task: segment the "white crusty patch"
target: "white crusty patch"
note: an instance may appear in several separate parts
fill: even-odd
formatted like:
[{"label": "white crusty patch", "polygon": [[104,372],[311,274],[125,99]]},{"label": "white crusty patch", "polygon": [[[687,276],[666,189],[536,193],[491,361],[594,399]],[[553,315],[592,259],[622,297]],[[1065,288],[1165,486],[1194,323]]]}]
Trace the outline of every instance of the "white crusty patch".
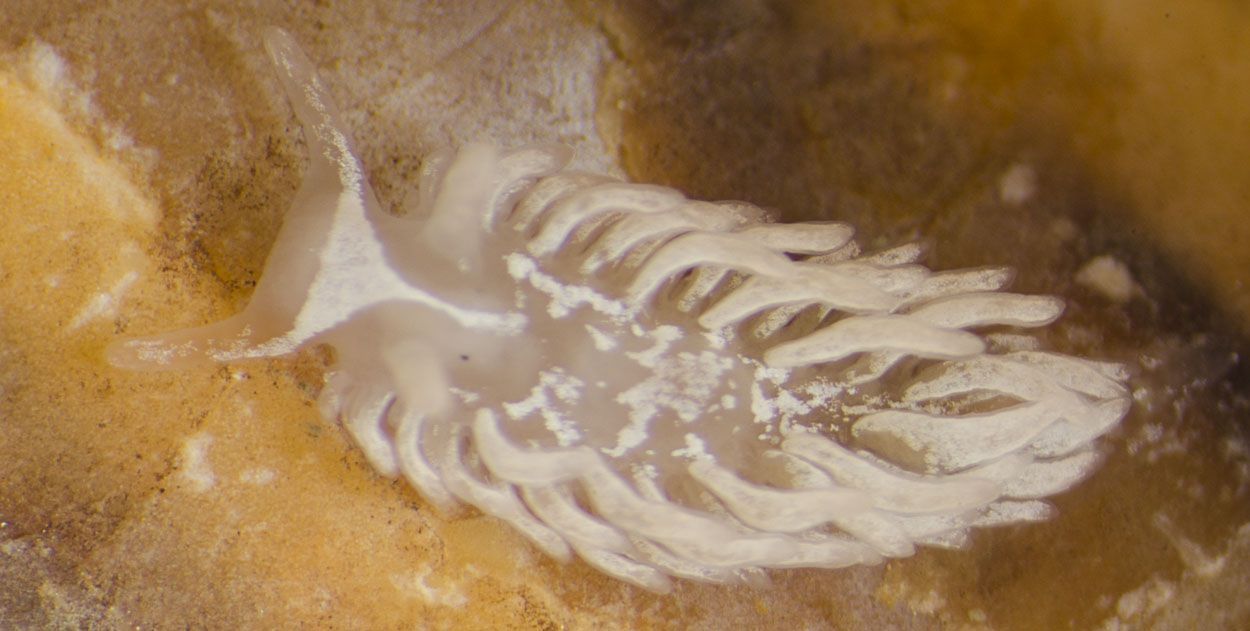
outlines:
[{"label": "white crusty patch", "polygon": [[506,415],[514,421],[521,421],[536,416],[542,419],[544,427],[554,435],[561,446],[570,446],[582,437],[575,420],[567,417],[561,410],[563,406],[574,404],[581,398],[585,383],[575,377],[569,375],[562,369],[557,368],[539,373],[539,383],[533,387],[528,397],[520,401],[501,404]]},{"label": "white crusty patch", "polygon": [[278,477],[277,472],[272,469],[266,468],[249,468],[239,473],[239,481],[245,484],[256,486],[266,486],[273,483]]},{"label": "white crusty patch", "polygon": [[517,281],[525,281],[551,298],[546,312],[553,318],[563,319],[583,304],[599,313],[619,318],[624,317],[628,310],[623,302],[607,298],[590,287],[565,284],[551,276],[540,271],[536,262],[528,256],[518,253],[512,253],[505,257],[509,274]]},{"label": "white crusty patch", "polygon": [[469,601],[461,589],[457,586],[445,587],[432,586],[429,579],[432,572],[429,566],[407,572],[393,574],[390,578],[392,585],[403,594],[414,597],[427,604],[452,608],[461,608]]},{"label": "white crusty patch", "polygon": [[628,410],[629,424],[619,432],[616,444],[604,450],[607,455],[619,456],[643,443],[648,435],[648,426],[659,414],[667,412],[686,422],[694,421],[716,401],[720,378],[731,366],[732,360],[706,351],[697,355],[679,352],[675,357],[661,359],[653,353],[654,347],[641,358],[632,358],[654,371],[648,378],[629,387],[614,398]]},{"label": "white crusty patch", "polygon": [[192,491],[198,493],[206,493],[215,487],[217,479],[208,460],[208,451],[214,440],[212,436],[200,433],[187,438],[183,443],[181,454],[181,466],[179,472],[180,477],[185,480]]},{"label": "white crusty patch", "polygon": [[1129,268],[1120,260],[1110,255],[1102,255],[1089,260],[1076,272],[1075,281],[1097,292],[1113,302],[1120,304],[1126,303],[1142,291],[1135,281]]}]

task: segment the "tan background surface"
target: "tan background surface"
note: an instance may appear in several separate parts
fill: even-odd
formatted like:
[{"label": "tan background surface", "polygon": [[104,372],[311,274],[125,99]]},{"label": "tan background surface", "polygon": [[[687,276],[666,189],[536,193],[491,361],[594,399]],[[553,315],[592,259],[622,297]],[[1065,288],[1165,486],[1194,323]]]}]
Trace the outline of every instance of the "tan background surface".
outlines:
[{"label": "tan background surface", "polygon": [[[0,475],[0,626],[26,628],[273,628],[997,628],[1244,628],[1250,568],[1244,352],[1250,302],[1246,288],[1250,142],[1250,14],[1233,1],[1165,2],[940,2],[506,2],[116,2],[101,4],[0,0]],[[506,145],[553,139],[575,145],[585,166],[679,187],[696,197],[744,199],[776,208],[786,219],[839,218],[854,222],[868,245],[926,238],[934,267],[1006,262],[1020,270],[1016,287],[1064,295],[1071,307],[1050,337],[1058,347],[1131,365],[1137,403],[1127,422],[1104,443],[1108,461],[1094,478],[1056,501],[1061,516],[1049,523],[981,532],[966,552],[929,551],[873,569],[777,572],[769,591],[682,584],[671,596],[657,597],[602,577],[581,564],[556,565],[489,517],[438,518],[405,485],[375,477],[338,427],[319,418],[313,404],[326,358],[313,350],[291,360],[177,374],[129,374],[105,366],[100,351],[114,337],[210,322],[237,310],[247,298],[302,170],[302,141],[260,50],[259,31],[271,23],[290,29],[319,67],[348,119],[382,204],[401,212],[422,156],[443,146],[484,138]],[[1074,280],[1089,261],[1104,254],[1123,264],[1134,285],[1119,301]]]}]

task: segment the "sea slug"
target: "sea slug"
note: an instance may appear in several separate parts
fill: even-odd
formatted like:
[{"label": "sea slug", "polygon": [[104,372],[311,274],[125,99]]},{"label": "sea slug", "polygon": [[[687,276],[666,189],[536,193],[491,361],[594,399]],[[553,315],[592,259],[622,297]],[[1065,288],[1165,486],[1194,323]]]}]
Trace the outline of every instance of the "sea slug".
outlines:
[{"label": "sea slug", "polygon": [[276,29],[266,34],[266,45],[307,137],[311,162],[248,307],[237,316],[209,326],[115,343],[108,352],[112,364],[137,369],[165,369],[286,355],[313,343],[333,346],[337,359],[319,399],[324,416],[340,420],[374,468],[384,476],[403,476],[434,506],[451,507],[462,501],[509,523],[559,560],[576,555],[608,574],[655,591],[669,589],[671,577],[717,582],[762,582],[765,568],[840,567],[911,555],[916,545],[960,546],[974,527],[1043,519],[1052,513],[1044,499],[1086,478],[1100,460],[1093,442],[1120,421],[1129,407],[1123,367],[1044,351],[1026,329],[1051,323],[1064,309],[1060,299],[1003,292],[1012,275],[1001,267],[934,272],[916,263],[921,248],[909,245],[874,253],[861,253],[848,226],[836,223],[777,224],[749,203],[691,201],[675,190],[565,169],[571,150],[561,146],[530,146],[504,151],[478,144],[430,157],[422,169],[419,210],[403,218],[382,212],[323,85],[290,36]]}]

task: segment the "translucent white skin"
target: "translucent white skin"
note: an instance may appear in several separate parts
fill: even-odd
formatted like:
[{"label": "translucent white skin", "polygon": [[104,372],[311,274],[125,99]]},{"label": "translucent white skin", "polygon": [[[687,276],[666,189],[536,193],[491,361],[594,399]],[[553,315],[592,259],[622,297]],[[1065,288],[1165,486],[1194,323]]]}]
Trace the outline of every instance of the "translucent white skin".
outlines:
[{"label": "translucent white skin", "polygon": [[133,369],[165,369],[285,355],[311,344],[332,344],[338,359],[320,398],[324,415],[340,420],[380,475],[406,477],[432,504],[447,509],[462,501],[505,520],[557,559],[576,554],[605,573],[662,592],[673,576],[713,582],[761,582],[766,568],[839,567],[910,555],[916,545],[962,546],[970,528],[1047,518],[1052,510],[1040,499],[1070,488],[1097,467],[1094,441],[1118,423],[1130,405],[1119,366],[1034,350],[1004,352],[988,347],[976,330],[1045,326],[1063,310],[1058,299],[1001,292],[1011,275],[1000,268],[934,273],[913,262],[920,251],[912,246],[861,257],[845,224],[771,224],[753,205],[690,201],[676,191],[565,170],[569,149],[531,146],[505,153],[481,144],[431,157],[423,170],[420,208],[403,219],[382,213],[325,90],[289,35],[274,29],[265,42],[307,136],[311,162],[250,303],[241,314],[213,325],[116,343],[108,350],[111,363]]}]

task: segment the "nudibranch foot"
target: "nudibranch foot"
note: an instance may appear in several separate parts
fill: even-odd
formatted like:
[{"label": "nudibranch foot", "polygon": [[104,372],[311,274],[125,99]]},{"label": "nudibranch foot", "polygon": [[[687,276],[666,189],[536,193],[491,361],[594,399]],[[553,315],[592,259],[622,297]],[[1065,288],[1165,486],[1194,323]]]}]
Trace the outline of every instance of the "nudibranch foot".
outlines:
[{"label": "nudibranch foot", "polygon": [[913,244],[865,255],[842,223],[776,224],[750,203],[692,201],[674,189],[627,183],[566,168],[572,153],[561,146],[527,146],[509,152],[478,144],[432,156],[421,171],[419,207],[401,219],[380,211],[341,123],[315,73],[288,35],[275,29],[265,41],[307,138],[310,165],[249,305],[240,315],[213,326],[118,343],[109,360],[129,368],[175,368],[195,363],[282,356],[309,344],[331,344],[336,362],[319,400],[324,417],[339,420],[378,474],[404,477],[432,504],[447,510],[461,502],[507,522],[555,559],[577,556],[602,571],[650,590],[665,591],[673,577],[720,583],[765,584],[767,568],[837,568],[911,555],[918,545],[960,547],[974,528],[1041,520],[1054,514],[1044,499],[1085,479],[1100,461],[1095,442],[1126,415],[1130,400],[1122,367],[1045,351],[1028,330],[1048,325],[1063,312],[1059,299],[1009,293],[1010,270],[994,268],[933,272],[917,262],[923,249]]}]

